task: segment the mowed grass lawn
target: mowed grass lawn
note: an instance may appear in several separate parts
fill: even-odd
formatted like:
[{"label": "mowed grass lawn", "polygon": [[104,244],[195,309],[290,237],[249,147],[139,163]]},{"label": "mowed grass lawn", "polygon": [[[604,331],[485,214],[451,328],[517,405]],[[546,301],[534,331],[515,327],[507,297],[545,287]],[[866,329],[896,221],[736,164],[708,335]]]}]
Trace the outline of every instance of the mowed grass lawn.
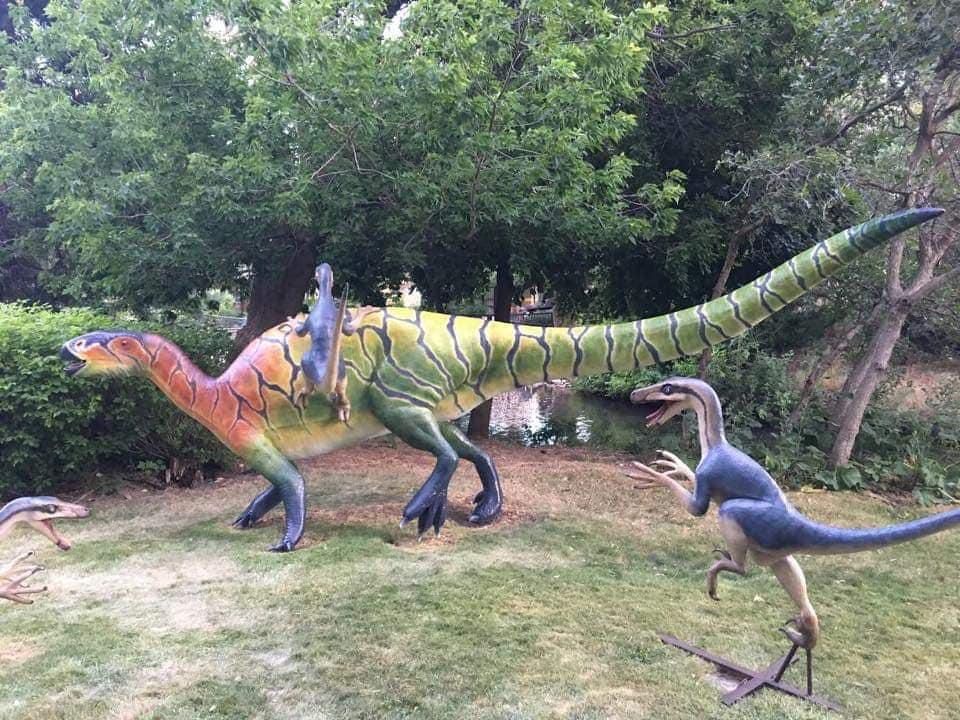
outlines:
[{"label": "mowed grass lawn", "polygon": [[[656,632],[668,632],[752,666],[763,666],[786,647],[776,629],[794,610],[769,571],[754,568],[747,578],[722,577],[719,603],[705,597],[704,576],[719,538],[713,511],[705,520],[686,517],[664,491],[639,491],[615,470],[614,457],[566,449],[543,451],[490,444],[503,476],[509,511],[497,525],[477,530],[463,521],[478,483],[470,465],[458,470],[451,496],[452,517],[440,539],[416,543],[414,529],[397,527],[401,508],[432,466],[428,456],[382,442],[305,463],[311,509],[305,542],[291,555],[265,553],[281,532],[279,512],[245,533],[228,525],[264,482],[254,475],[231,478],[200,489],[97,499],[89,521],[60,525],[76,546],[66,555],[21,529],[0,547],[3,559],[27,548],[39,549],[50,591],[32,606],[0,605],[0,718],[418,718],[814,718],[834,715],[765,691],[729,710],[721,706],[709,665],[659,643]],[[960,718],[960,531],[875,553],[802,560],[825,633],[816,655],[817,690],[841,703],[850,718]],[[895,522],[923,514],[917,507],[895,507],[879,498],[848,494],[794,493],[796,505],[817,519],[852,526]]]}]

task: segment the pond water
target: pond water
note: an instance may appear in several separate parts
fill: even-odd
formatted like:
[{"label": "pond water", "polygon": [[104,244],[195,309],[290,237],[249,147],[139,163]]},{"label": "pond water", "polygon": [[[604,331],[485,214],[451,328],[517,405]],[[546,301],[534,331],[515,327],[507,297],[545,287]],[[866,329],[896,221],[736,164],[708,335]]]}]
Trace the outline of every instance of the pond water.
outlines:
[{"label": "pond water", "polygon": [[[534,447],[547,445],[586,446],[630,452],[641,452],[656,447],[670,447],[675,444],[674,433],[646,428],[644,413],[626,401],[616,401],[577,391],[565,384],[553,383],[515,390],[496,397],[492,404],[490,436]],[[457,422],[466,430],[467,420],[466,416]]]}]

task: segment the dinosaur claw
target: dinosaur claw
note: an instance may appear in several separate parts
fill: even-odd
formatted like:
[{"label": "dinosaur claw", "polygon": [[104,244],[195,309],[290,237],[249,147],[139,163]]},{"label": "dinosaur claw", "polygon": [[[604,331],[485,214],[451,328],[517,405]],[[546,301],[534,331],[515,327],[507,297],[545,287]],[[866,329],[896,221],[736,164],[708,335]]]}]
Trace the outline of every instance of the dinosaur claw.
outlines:
[{"label": "dinosaur claw", "polygon": [[285,538],[275,545],[269,548],[269,552],[282,553],[290,552],[294,550],[295,543]]},{"label": "dinosaur claw", "polygon": [[416,517],[418,538],[422,537],[432,525],[435,535],[439,534],[440,530],[445,522],[447,515],[446,509],[447,499],[446,487],[440,488],[436,486],[426,485],[419,491],[404,509],[401,524],[401,528]]},{"label": "dinosaur claw", "polygon": [[474,510],[468,518],[468,522],[477,525],[484,525],[489,524],[496,520],[500,515],[502,511],[502,502],[498,493],[488,493],[482,490],[475,497],[473,502],[475,506]]},{"label": "dinosaur claw", "polygon": [[730,561],[732,558],[731,554],[725,549],[718,546],[713,549],[714,553]]}]

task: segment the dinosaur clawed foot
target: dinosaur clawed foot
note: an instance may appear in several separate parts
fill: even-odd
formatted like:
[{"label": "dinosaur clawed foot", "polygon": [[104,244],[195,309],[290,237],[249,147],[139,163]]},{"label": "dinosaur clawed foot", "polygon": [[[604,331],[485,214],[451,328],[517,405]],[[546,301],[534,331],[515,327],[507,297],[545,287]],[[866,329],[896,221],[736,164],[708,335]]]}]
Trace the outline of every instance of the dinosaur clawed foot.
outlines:
[{"label": "dinosaur clawed foot", "polygon": [[281,553],[292,552],[295,548],[296,542],[288,538],[283,538],[281,541],[269,548],[269,552]]},{"label": "dinosaur clawed foot", "polygon": [[249,509],[247,509],[236,518],[232,523],[232,527],[240,529],[248,529],[254,526],[259,519],[257,515]]},{"label": "dinosaur clawed foot", "polygon": [[40,587],[31,587],[24,584],[25,581],[37,573],[44,570],[43,566],[32,564],[24,564],[25,560],[32,556],[33,552],[28,552],[16,558],[0,571],[0,597],[21,604],[31,604],[33,600],[23,596],[41,593],[47,590],[46,586]]},{"label": "dinosaur clawed foot", "polygon": [[473,501],[475,507],[468,519],[469,522],[476,525],[485,525],[491,523],[499,517],[502,511],[502,497],[499,493],[486,490],[481,490],[475,497]]},{"label": "dinosaur clawed foot", "polygon": [[717,573],[708,573],[707,580],[707,593],[710,598],[715,601],[719,601],[719,598],[717,594]]},{"label": "dinosaur clawed foot", "polygon": [[445,487],[441,488],[428,482],[417,493],[404,510],[400,524],[402,528],[416,517],[418,522],[418,540],[420,540],[427,530],[432,527],[435,536],[439,536],[440,531],[446,520],[447,514],[447,492]]},{"label": "dinosaur clawed foot", "polygon": [[778,630],[788,638],[794,645],[807,650],[811,650],[816,645],[818,638],[818,630],[808,627],[803,618],[798,616],[787,620]]}]

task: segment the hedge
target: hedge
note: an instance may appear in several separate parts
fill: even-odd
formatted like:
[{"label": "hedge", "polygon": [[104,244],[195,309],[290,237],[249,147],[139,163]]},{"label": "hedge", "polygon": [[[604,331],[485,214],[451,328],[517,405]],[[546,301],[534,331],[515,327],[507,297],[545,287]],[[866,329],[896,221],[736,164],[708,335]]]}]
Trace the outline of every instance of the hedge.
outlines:
[{"label": "hedge", "polygon": [[13,495],[53,492],[106,469],[153,471],[172,465],[196,468],[218,466],[230,462],[230,453],[204,428],[175,408],[150,382],[142,378],[68,378],[57,354],[63,341],[90,330],[122,327],[159,332],[177,343],[204,371],[216,374],[225,363],[232,343],[227,333],[194,320],[165,326],[114,317],[81,307],[56,311],[49,307],[15,303],[0,306],[0,500]]}]

